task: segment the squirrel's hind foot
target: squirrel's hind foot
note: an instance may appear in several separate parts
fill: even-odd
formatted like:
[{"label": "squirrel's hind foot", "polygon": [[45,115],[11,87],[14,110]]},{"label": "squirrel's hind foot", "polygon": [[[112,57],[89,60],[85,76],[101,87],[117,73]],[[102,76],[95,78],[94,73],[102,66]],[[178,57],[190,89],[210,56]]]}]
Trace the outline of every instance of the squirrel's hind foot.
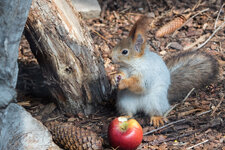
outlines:
[{"label": "squirrel's hind foot", "polygon": [[164,122],[167,122],[169,120],[167,118],[160,116],[152,116],[150,119],[150,124],[154,126],[155,127],[159,127],[160,125],[164,125]]}]

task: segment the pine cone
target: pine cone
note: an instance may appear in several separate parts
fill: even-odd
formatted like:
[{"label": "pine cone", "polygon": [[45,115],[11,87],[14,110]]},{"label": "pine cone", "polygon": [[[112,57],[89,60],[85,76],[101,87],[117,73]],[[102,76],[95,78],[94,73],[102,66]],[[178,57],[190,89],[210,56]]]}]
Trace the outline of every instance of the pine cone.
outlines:
[{"label": "pine cone", "polygon": [[162,36],[170,34],[172,33],[183,25],[186,20],[187,19],[183,16],[178,16],[180,17],[177,17],[164,25],[156,32],[155,36],[158,37],[164,37]]},{"label": "pine cone", "polygon": [[65,123],[51,122],[46,124],[47,128],[49,129],[52,134],[54,142],[60,146],[65,149],[72,150],[99,150],[103,149],[102,146],[102,142],[103,142],[102,138],[98,137],[96,133],[92,132],[92,131],[77,127],[71,124]]}]

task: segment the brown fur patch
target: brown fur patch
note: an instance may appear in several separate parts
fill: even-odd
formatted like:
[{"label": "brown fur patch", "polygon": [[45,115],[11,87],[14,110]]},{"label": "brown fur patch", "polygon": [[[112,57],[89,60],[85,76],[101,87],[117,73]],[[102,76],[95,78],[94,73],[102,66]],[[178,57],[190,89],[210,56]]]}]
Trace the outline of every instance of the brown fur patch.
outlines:
[{"label": "brown fur patch", "polygon": [[142,45],[141,48],[141,52],[134,56],[137,57],[141,57],[143,56],[146,45],[146,34],[149,28],[151,22],[151,18],[150,18],[147,16],[141,16],[136,22],[132,28],[129,33],[129,34],[128,38],[129,36],[132,40],[133,41],[133,45],[134,45],[137,39],[139,33],[142,37],[143,39],[144,40]]},{"label": "brown fur patch", "polygon": [[[116,59],[115,63],[122,63],[126,61],[127,60],[132,61],[132,59],[137,58],[139,58],[143,56],[144,55],[144,51],[146,46],[146,39],[145,35],[147,32],[150,25],[151,20],[152,19],[147,16],[141,16],[134,25],[129,33],[129,34],[128,38],[121,40],[120,43],[117,44],[112,51],[111,56],[112,57],[114,56]],[[141,51],[139,52],[134,49],[135,45],[135,43],[139,34],[141,35],[143,39],[143,43],[141,46]],[[127,49],[129,52],[129,54],[125,56],[124,56],[121,54],[124,49]]]},{"label": "brown fur patch", "polygon": [[132,76],[126,79],[121,80],[119,84],[119,90],[127,89],[134,93],[139,94],[143,93],[143,89],[140,84],[140,77],[136,76]]},{"label": "brown fur patch", "polygon": [[136,22],[133,26],[129,33],[129,36],[127,37],[131,37],[133,40],[133,44],[136,40],[139,33],[140,34],[144,37],[144,44],[146,41],[145,35],[149,28],[151,20],[148,16],[141,16]]}]

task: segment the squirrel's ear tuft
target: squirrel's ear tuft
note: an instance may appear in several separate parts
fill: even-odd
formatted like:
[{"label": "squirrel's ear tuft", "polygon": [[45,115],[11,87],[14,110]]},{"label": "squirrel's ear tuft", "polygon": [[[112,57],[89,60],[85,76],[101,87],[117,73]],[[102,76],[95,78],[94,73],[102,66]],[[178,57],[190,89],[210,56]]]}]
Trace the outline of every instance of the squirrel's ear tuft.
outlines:
[{"label": "squirrel's ear tuft", "polygon": [[142,45],[144,42],[143,36],[140,34],[138,34],[134,45],[135,46],[134,49],[138,52],[140,52],[142,48]]},{"label": "squirrel's ear tuft", "polygon": [[129,36],[128,37],[132,39],[133,43],[135,46],[135,50],[139,52],[143,50],[144,50],[146,41],[146,39],[145,35],[148,30],[148,27],[149,29],[151,19],[147,16],[143,16],[139,18],[132,28],[129,33]]}]

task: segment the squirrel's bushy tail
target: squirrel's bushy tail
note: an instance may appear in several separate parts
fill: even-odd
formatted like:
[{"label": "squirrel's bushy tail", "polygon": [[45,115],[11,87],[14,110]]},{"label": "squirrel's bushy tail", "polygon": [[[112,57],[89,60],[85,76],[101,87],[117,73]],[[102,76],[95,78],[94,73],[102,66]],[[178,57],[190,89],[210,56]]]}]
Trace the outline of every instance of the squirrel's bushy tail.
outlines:
[{"label": "squirrel's bushy tail", "polygon": [[216,59],[210,55],[204,52],[188,51],[187,51],[170,57],[165,60],[167,66],[170,72],[171,76],[171,84],[168,91],[168,98],[170,103],[172,103],[176,101],[182,100],[183,97],[187,95],[187,94],[192,88],[196,88],[197,89],[210,83],[217,77],[219,71],[218,63]]}]

